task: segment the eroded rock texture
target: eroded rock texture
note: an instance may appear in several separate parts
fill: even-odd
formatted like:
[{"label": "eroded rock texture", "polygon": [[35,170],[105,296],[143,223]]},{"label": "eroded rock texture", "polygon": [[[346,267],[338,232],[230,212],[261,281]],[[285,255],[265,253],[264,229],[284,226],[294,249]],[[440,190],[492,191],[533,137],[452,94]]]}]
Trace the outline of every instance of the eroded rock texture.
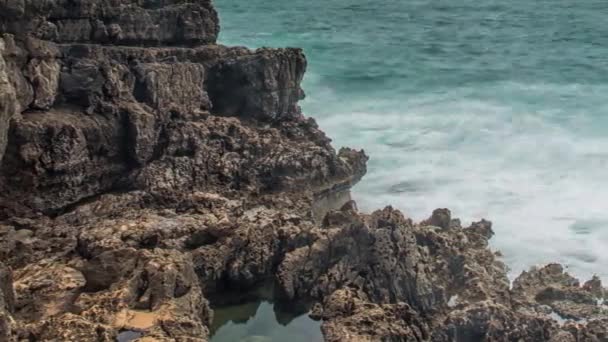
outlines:
[{"label": "eroded rock texture", "polygon": [[217,15],[209,0],[188,1],[184,0],[166,0],[162,1],[146,0],[141,1],[123,0],[98,0],[86,1],[52,0],[43,1],[33,0],[7,0],[0,3],[0,29],[4,32],[23,36],[27,35],[46,40],[62,43],[94,43],[124,45],[195,45],[215,42],[219,29],[219,23]]},{"label": "eroded rock texture", "polygon": [[276,285],[276,300],[314,302],[311,315],[323,320],[323,335],[329,341],[606,341],[605,291],[597,278],[582,285],[554,264],[522,274],[511,287],[499,256],[487,248],[492,233],[491,223],[483,220],[463,229],[446,208],[436,210],[429,219],[417,225],[392,207],[362,215],[348,196],[348,189],[365,175],[367,155],[345,147],[336,152],[313,119],[303,116],[297,102],[305,96],[300,86],[307,62],[301,49],[249,49],[217,45],[218,19],[210,1],[60,0],[0,0],[0,322],[0,341],[114,341],[125,334],[136,334],[140,341],[207,341],[213,313],[208,300],[229,291],[247,291],[271,279]]}]

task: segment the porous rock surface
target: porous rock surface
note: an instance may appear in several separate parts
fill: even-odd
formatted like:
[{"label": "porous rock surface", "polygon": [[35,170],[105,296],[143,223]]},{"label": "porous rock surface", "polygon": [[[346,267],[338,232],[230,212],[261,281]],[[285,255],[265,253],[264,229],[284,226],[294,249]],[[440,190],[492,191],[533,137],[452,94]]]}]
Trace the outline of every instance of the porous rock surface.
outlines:
[{"label": "porous rock surface", "polygon": [[0,341],[116,341],[121,334],[133,332],[139,341],[207,341],[213,313],[208,300],[229,290],[245,291],[271,279],[275,284],[277,301],[313,301],[311,316],[323,320],[322,331],[327,341],[604,341],[608,340],[605,291],[599,278],[581,284],[556,264],[524,272],[511,286],[499,254],[487,248],[493,233],[490,221],[481,221],[463,228],[447,209],[437,209],[428,220],[417,224],[390,207],[366,215],[344,193],[365,174],[367,157],[363,152],[346,148],[336,151],[313,120],[304,116],[297,104],[304,95],[300,85],[307,63],[301,49],[250,49],[215,44],[219,28],[217,15],[209,0],[3,0],[0,9]]}]

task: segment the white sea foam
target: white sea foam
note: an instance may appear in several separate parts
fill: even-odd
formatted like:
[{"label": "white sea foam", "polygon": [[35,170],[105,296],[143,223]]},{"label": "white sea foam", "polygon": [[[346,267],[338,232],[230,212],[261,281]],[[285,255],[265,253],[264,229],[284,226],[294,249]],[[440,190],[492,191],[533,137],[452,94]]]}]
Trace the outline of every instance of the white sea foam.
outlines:
[{"label": "white sea foam", "polygon": [[[555,262],[563,263],[571,273],[587,278],[596,274],[608,281],[608,249],[608,185],[608,138],[598,130],[596,118],[604,108],[593,107],[594,113],[585,112],[590,106],[581,106],[574,117],[568,110],[556,106],[533,106],[510,99],[490,98],[481,100],[466,98],[467,89],[459,89],[449,93],[424,95],[396,103],[374,102],[339,104],[329,109],[335,112],[317,116],[320,125],[335,141],[336,146],[346,145],[364,149],[371,157],[368,174],[353,192],[362,209],[369,211],[391,204],[418,220],[426,218],[435,207],[447,207],[465,222],[485,218],[492,219],[497,236],[492,241],[493,248],[502,250],[514,276],[533,265]],[[598,90],[582,86],[523,85],[507,83],[496,85],[502,93],[525,94],[535,93],[554,98],[567,95],[586,97]]]},{"label": "white sea foam", "polygon": [[458,295],[453,295],[455,296],[451,296],[447,304],[450,308],[456,307],[458,304],[458,299],[459,301]]}]

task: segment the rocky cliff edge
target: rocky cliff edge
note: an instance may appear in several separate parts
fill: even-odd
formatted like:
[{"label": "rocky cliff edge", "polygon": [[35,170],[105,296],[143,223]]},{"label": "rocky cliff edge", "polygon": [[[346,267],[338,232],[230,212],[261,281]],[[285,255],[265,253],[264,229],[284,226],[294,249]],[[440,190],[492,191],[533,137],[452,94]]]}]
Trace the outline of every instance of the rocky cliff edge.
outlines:
[{"label": "rocky cliff edge", "polygon": [[297,103],[304,95],[300,85],[307,63],[301,49],[250,49],[217,45],[218,16],[209,0],[4,0],[0,6],[0,341],[115,341],[126,333],[135,333],[139,341],[207,341],[213,313],[208,300],[230,291],[246,291],[272,279],[278,301],[312,303],[311,316],[323,320],[322,331],[327,341],[608,341],[604,287],[597,277],[581,285],[557,264],[530,270],[510,284],[499,255],[487,247],[493,233],[490,221],[482,221],[463,228],[447,209],[437,209],[428,220],[417,224],[390,207],[368,214],[359,213],[347,190],[365,174],[367,157],[363,152],[345,148],[336,152],[313,119],[304,117]]}]

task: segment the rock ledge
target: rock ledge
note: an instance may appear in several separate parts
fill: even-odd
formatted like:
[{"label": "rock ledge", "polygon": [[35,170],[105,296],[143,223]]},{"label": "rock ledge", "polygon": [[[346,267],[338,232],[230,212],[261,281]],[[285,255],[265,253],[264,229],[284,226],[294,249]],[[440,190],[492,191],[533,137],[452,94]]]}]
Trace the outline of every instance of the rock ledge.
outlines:
[{"label": "rock ledge", "polygon": [[303,116],[297,102],[305,96],[300,86],[307,65],[301,49],[250,49],[215,44],[220,25],[210,0],[0,0],[0,341],[114,341],[127,338],[142,341],[208,341],[213,312],[208,301],[230,290],[244,292],[272,280],[277,302],[312,302],[311,315],[321,320],[326,341],[608,341],[606,291],[597,277],[581,285],[557,264],[524,272],[511,286],[499,256],[487,247],[493,234],[491,222],[484,220],[463,228],[447,209],[437,209],[427,221],[416,224],[391,206],[369,214],[359,213],[347,190],[364,176],[368,157],[361,151],[345,148],[335,151],[314,120]]}]

